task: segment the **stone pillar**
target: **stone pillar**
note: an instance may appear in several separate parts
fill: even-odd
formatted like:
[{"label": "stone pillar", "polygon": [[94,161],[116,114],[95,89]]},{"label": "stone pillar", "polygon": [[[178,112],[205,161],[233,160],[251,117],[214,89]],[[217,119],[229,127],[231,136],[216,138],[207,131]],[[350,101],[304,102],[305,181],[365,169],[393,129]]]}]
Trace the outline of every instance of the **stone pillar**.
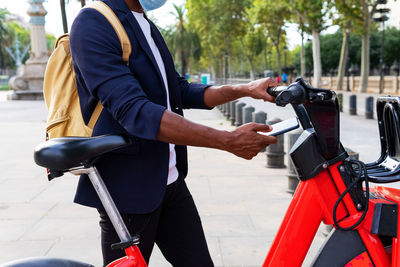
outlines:
[{"label": "stone pillar", "polygon": [[47,12],[42,5],[45,0],[29,0],[30,5],[27,13],[30,17],[30,30],[31,46],[30,57],[22,68],[21,75],[15,76],[10,79],[10,86],[14,93],[9,98],[14,100],[41,99],[43,98],[43,83],[44,75],[48,59],[49,58],[48,53],[45,29],[45,16]]}]

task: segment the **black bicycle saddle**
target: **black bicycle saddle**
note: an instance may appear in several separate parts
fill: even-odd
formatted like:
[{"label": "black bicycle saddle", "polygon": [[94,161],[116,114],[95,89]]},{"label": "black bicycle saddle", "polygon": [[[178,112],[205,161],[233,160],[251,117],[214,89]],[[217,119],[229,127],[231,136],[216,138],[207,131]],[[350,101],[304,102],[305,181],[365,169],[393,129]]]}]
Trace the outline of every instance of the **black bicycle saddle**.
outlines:
[{"label": "black bicycle saddle", "polygon": [[34,149],[34,159],[37,165],[53,170],[65,171],[75,167],[78,167],[90,162],[100,155],[131,144],[130,139],[125,136],[117,135],[103,135],[105,136],[91,137],[69,137],[55,138],[40,144]]}]

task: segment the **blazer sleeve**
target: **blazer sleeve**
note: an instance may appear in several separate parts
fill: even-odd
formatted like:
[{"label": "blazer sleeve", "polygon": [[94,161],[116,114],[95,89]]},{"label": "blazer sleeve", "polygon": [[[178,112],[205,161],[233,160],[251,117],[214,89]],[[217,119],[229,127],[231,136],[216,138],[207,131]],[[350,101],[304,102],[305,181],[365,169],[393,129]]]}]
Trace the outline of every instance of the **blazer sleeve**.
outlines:
[{"label": "blazer sleeve", "polygon": [[127,65],[122,61],[122,51],[120,42],[112,26],[105,17],[96,10],[92,9],[83,9],[73,23],[70,36],[70,47],[74,66],[78,68],[88,89],[93,96],[100,100],[104,107],[123,128],[131,135],[150,140],[157,140],[160,125],[162,116],[166,108],[150,101],[138,81],[134,76]]},{"label": "blazer sleeve", "polygon": [[207,88],[211,86],[210,85],[198,84],[194,83],[190,83],[183,77],[182,77],[177,73],[176,73],[179,85],[181,87],[181,91],[182,103],[184,109],[212,109],[212,107],[209,107],[205,105],[204,100],[204,93]]}]

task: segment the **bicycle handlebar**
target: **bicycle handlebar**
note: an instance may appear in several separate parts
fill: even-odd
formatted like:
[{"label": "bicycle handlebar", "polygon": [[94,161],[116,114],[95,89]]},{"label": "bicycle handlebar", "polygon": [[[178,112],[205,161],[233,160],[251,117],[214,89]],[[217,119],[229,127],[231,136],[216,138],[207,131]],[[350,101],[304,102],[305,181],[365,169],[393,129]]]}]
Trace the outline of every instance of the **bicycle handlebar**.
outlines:
[{"label": "bicycle handlebar", "polygon": [[276,98],[275,103],[279,106],[285,106],[288,104],[297,105],[315,101],[315,102],[322,101],[330,100],[334,97],[334,93],[332,91],[324,89],[314,88],[305,82],[302,78],[298,78],[296,81],[288,86],[284,86],[272,87],[267,89],[268,94]]},{"label": "bicycle handlebar", "polygon": [[276,87],[271,87],[267,89],[267,93],[272,96],[276,98],[280,93],[288,88],[287,86],[278,86]]}]

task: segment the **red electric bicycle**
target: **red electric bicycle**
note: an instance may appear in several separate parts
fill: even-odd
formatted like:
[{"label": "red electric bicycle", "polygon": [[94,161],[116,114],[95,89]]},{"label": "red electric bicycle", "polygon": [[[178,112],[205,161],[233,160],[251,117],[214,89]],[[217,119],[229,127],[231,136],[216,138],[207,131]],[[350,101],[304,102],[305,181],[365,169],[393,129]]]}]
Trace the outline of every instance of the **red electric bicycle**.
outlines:
[{"label": "red electric bicycle", "polygon": [[[288,87],[269,88],[267,92],[276,97],[276,104],[282,106],[291,104],[304,131],[292,148],[290,154],[297,171],[300,181],[280,228],[271,247],[263,266],[301,266],[321,222],[335,227],[312,265],[317,267],[336,266],[400,266],[400,245],[398,241],[398,205],[400,201],[400,190],[382,187],[369,190],[369,182],[380,183],[388,183],[400,180],[400,99],[395,97],[382,97],[378,99],[377,106],[378,119],[381,141],[381,156],[376,162],[369,164],[348,160],[348,156],[340,142],[339,133],[339,109],[336,94],[329,90],[313,88],[302,79],[298,79]],[[146,264],[137,246],[140,237],[131,237],[100,176],[95,167],[95,160],[103,154],[130,144],[130,139],[123,136],[110,135],[90,138],[82,138],[70,137],[54,139],[39,145],[35,150],[34,158],[36,163],[50,170],[49,179],[53,179],[69,172],[76,175],[87,174],[100,198],[122,242],[112,246],[116,249],[124,249],[127,256],[110,264],[109,266],[128,267],[144,267]],[[86,264],[56,259],[38,259],[22,261],[7,265],[11,267],[40,266],[91,266]]]}]

